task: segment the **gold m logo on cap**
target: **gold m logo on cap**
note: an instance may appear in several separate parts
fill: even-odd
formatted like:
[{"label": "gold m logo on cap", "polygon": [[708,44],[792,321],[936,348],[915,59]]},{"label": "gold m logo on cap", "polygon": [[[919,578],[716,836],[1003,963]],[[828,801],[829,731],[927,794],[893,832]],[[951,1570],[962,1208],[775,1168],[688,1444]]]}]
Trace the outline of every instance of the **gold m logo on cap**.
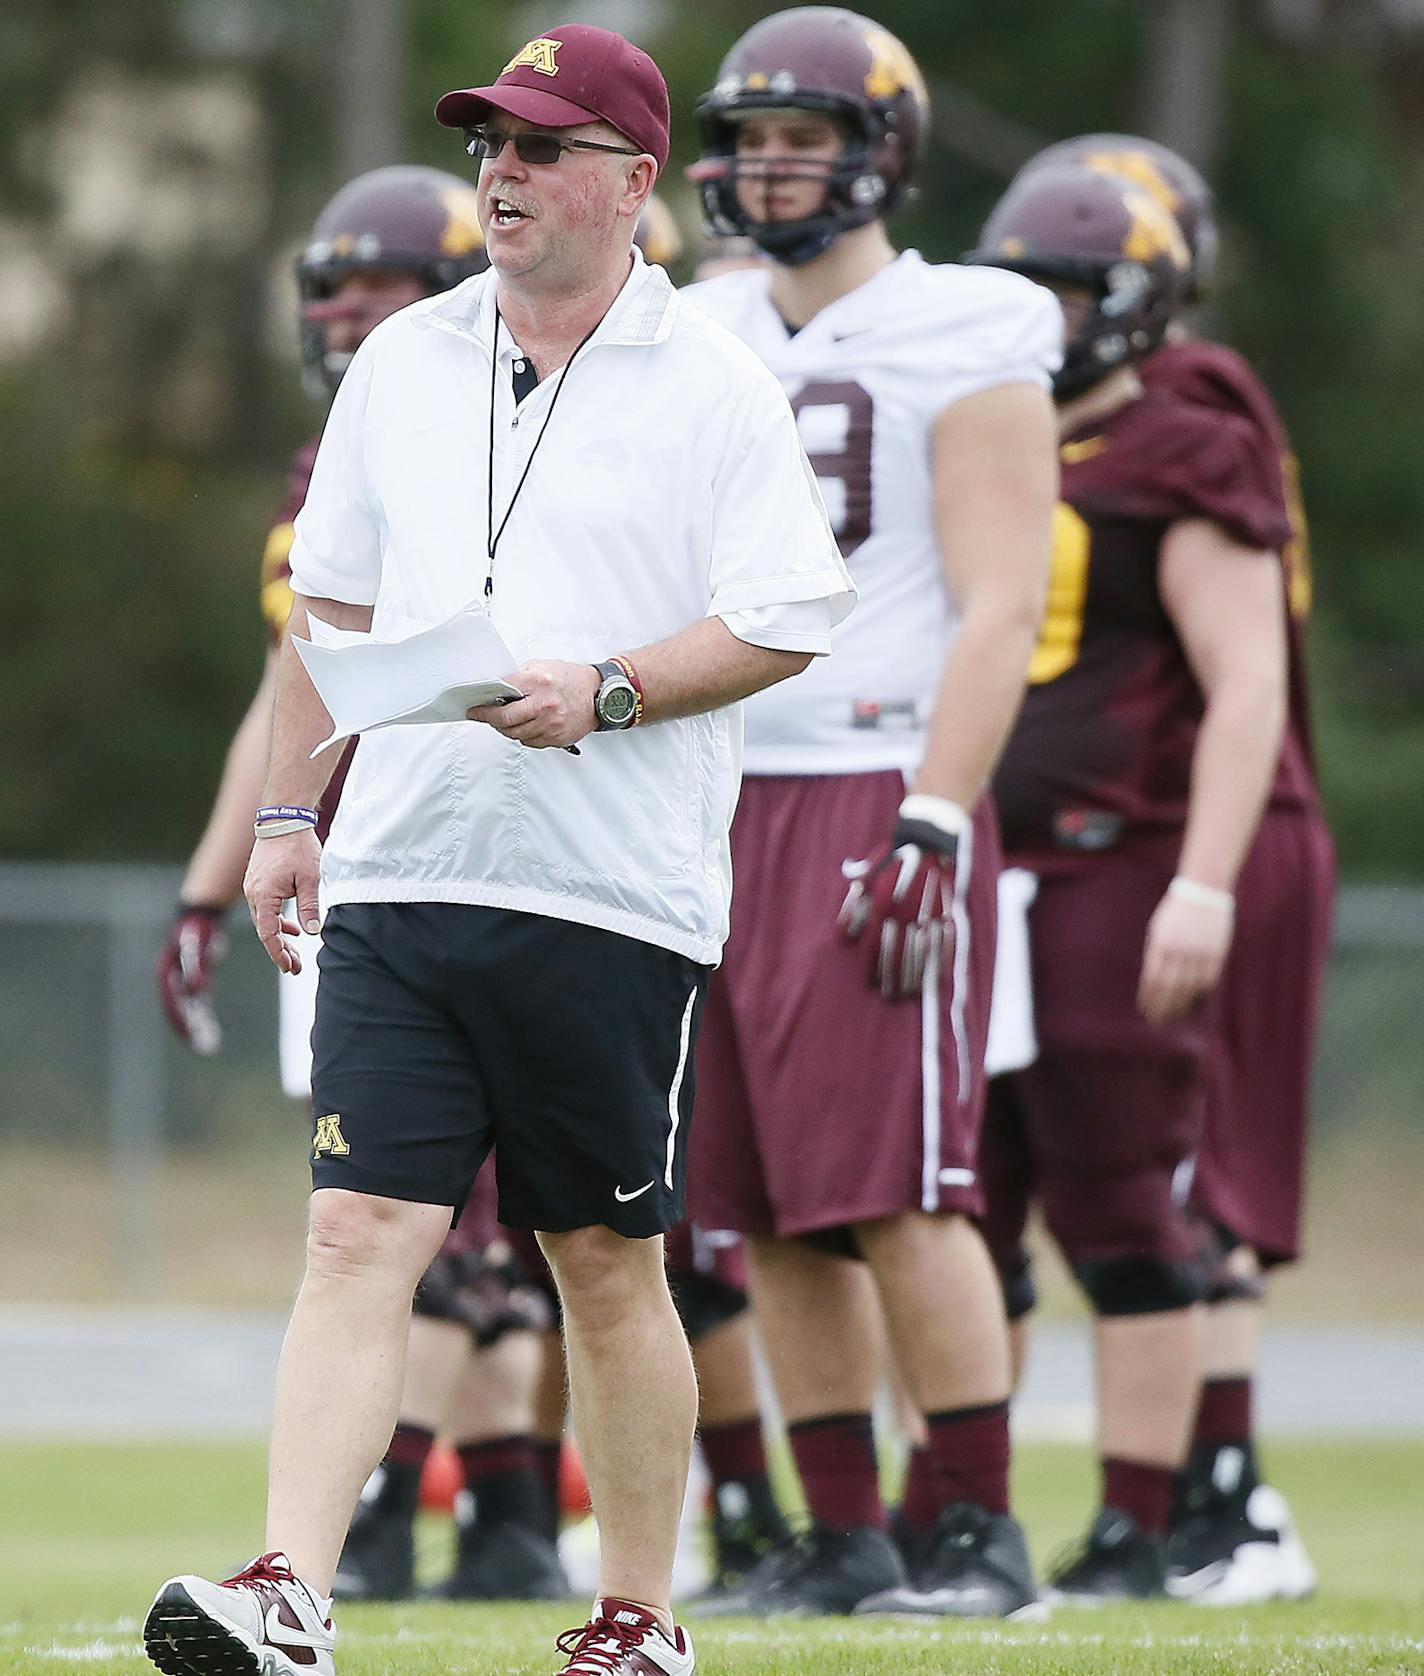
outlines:
[{"label": "gold m logo on cap", "polygon": [[563,42],[557,38],[539,37],[528,42],[504,68],[501,74],[508,74],[520,67],[528,66],[538,74],[553,77],[559,73],[555,57]]},{"label": "gold m logo on cap", "polygon": [[337,1113],[317,1118],[313,1143],[313,1155],[328,1154],[342,1156],[350,1154],[350,1146],[343,1137],[340,1126],[341,1114]]}]

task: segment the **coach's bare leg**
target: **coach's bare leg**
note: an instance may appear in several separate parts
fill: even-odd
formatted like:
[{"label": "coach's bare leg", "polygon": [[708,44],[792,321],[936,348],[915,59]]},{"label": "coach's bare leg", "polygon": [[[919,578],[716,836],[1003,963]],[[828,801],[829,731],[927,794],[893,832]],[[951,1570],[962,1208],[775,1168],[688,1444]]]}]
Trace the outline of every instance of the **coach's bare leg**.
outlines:
[{"label": "coach's bare leg", "polygon": [[753,1309],[784,1419],[788,1424],[829,1415],[863,1413],[872,1408],[884,1361],[884,1334],[874,1290],[863,1263],[826,1252],[801,1240],[751,1236],[745,1242]]},{"label": "coach's bare leg", "polygon": [[563,1308],[573,1422],[599,1530],[601,1557],[600,1593],[645,1606],[671,1632],[670,1583],[697,1415],[697,1390],[689,1348],[666,1282],[662,1238],[626,1239],[604,1226],[538,1236],[557,1281]]},{"label": "coach's bare leg", "polygon": [[1009,1340],[1000,1281],[983,1239],[975,1225],[963,1216],[910,1211],[857,1225],[856,1232],[880,1296],[894,1353],[910,1396],[924,1415],[1002,1402],[1010,1392]]},{"label": "coach's bare leg", "polygon": [[450,1229],[450,1207],[411,1203],[336,1189],[321,1189],[312,1194],[306,1270],[283,1344],[277,1375],[269,1458],[267,1548],[285,1551],[299,1577],[326,1595],[360,1489],[388,1446],[398,1415],[414,1288]]},{"label": "coach's bare leg", "polygon": [[1175,1468],[1185,1460],[1197,1408],[1205,1311],[1199,1304],[1189,1308],[1144,1315],[1099,1318],[1095,1324],[1099,1449],[1100,1456]]}]

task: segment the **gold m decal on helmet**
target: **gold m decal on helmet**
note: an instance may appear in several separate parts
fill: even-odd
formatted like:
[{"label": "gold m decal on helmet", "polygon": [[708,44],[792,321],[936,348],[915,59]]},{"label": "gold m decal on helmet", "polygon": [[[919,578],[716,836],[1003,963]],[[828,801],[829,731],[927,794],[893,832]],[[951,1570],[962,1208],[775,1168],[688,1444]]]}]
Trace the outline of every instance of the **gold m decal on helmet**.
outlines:
[{"label": "gold m decal on helmet", "polygon": [[872,56],[872,63],[865,79],[866,96],[878,99],[889,99],[908,89],[912,90],[920,101],[927,101],[927,92],[921,72],[907,49],[899,39],[888,31],[879,28],[866,31],[865,42]]},{"label": "gold m decal on helmet", "polygon": [[327,1154],[337,1156],[349,1155],[351,1149],[340,1131],[341,1114],[337,1113],[316,1118],[313,1146],[313,1155]]},{"label": "gold m decal on helmet", "polygon": [[536,73],[554,78],[559,72],[556,60],[557,52],[563,43],[556,38],[540,37],[528,42],[507,64],[501,74],[507,74],[520,67],[529,67]]},{"label": "gold m decal on helmet", "polygon": [[1182,207],[1182,198],[1148,155],[1140,150],[1124,149],[1091,152],[1083,158],[1084,165],[1096,173],[1120,176],[1132,181],[1145,190],[1174,217]]},{"label": "gold m decal on helmet", "polygon": [[1131,225],[1122,245],[1123,255],[1131,260],[1149,264],[1157,256],[1166,256],[1178,270],[1185,272],[1191,267],[1190,252],[1177,221],[1155,198],[1142,191],[1128,190],[1123,194],[1123,204],[1131,219]]},{"label": "gold m decal on helmet", "polygon": [[451,257],[464,256],[483,246],[483,234],[478,221],[478,198],[473,188],[452,188],[440,191],[440,197],[447,213],[447,220],[440,236],[440,251],[442,256]]}]

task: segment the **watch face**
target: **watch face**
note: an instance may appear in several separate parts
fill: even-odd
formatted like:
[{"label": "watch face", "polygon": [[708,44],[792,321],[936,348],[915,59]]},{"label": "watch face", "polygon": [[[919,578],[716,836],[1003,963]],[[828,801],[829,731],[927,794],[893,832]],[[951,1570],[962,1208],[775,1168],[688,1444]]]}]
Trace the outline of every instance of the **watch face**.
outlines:
[{"label": "watch face", "polygon": [[600,696],[600,714],[607,725],[616,726],[624,724],[633,716],[636,706],[636,693],[630,684],[612,685]]}]

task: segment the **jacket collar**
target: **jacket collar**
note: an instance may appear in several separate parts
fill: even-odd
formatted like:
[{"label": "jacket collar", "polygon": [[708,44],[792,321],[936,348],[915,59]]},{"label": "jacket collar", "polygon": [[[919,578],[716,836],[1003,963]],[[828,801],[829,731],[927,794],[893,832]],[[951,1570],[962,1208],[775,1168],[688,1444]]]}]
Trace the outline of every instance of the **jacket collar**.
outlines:
[{"label": "jacket collar", "polygon": [[[670,336],[678,304],[677,293],[662,266],[648,264],[635,245],[632,252],[633,262],[627,279],[592,337],[590,345],[617,345],[640,346],[663,342]],[[492,268],[433,300],[411,316],[414,326],[442,330],[476,343],[486,353],[493,336],[497,276]]]}]

